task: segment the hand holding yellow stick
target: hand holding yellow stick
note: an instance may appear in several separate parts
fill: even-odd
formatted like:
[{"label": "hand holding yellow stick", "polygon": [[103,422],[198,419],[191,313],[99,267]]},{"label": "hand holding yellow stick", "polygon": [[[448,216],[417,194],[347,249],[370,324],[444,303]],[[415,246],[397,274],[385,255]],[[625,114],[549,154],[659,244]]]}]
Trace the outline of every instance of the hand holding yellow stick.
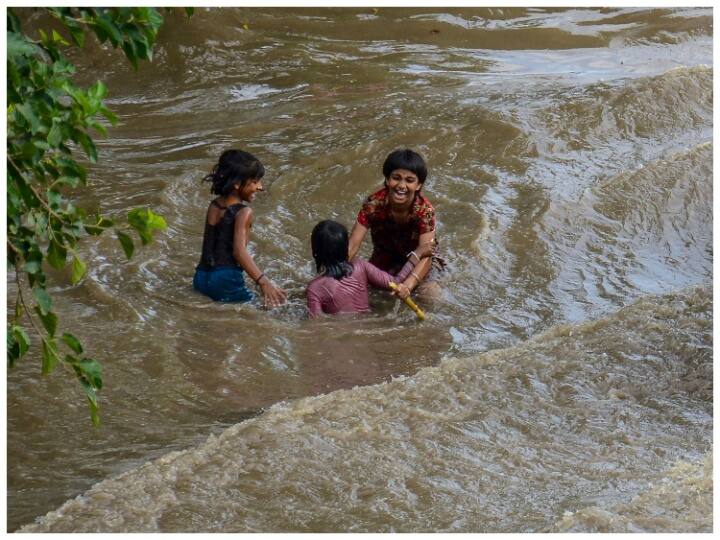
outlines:
[{"label": "hand holding yellow stick", "polygon": [[[422,309],[417,306],[409,296],[403,299],[406,304],[416,313],[417,317],[421,320],[425,320],[426,316]],[[396,283],[390,281],[389,286],[393,291],[397,291],[398,287]]]}]

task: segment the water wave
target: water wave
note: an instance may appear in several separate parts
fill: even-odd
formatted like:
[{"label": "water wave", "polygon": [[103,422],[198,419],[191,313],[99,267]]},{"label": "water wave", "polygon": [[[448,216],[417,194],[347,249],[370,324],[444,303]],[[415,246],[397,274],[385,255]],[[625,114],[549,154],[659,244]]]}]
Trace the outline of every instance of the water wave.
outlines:
[{"label": "water wave", "polygon": [[[518,346],[463,358],[446,358],[440,365],[385,383],[277,404],[260,416],[235,425],[196,448],[173,453],[101,483],[20,531],[25,532],[316,531],[468,531],[617,530],[710,531],[711,518],[699,519],[697,500],[707,509],[710,495],[707,451],[712,447],[712,309],[710,284],[642,300],[604,318],[577,325],[561,325]],[[679,460],[687,461],[666,474],[680,481],[650,487],[647,480]],[[611,525],[597,500],[619,500]],[[679,483],[683,489],[668,502],[664,496]],[[650,519],[654,507],[663,509],[662,519]],[[517,497],[524,498],[521,512],[516,512]],[[704,458],[704,467],[691,465]]]},{"label": "water wave", "polygon": [[713,517],[713,455],[709,452],[704,458],[693,462],[681,461],[652,482],[642,491],[628,502],[608,507],[598,506],[587,507],[575,512],[568,511],[559,522],[552,527],[552,532],[612,533],[633,532],[665,532],[670,531],[691,533],[712,531]]}]

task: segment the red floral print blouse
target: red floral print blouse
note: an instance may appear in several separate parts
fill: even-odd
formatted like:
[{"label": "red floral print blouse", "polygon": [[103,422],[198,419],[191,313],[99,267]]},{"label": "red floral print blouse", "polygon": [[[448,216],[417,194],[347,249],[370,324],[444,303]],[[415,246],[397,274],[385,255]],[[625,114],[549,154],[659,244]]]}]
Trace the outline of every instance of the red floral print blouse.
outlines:
[{"label": "red floral print blouse", "polygon": [[407,259],[407,254],[418,246],[420,235],[435,230],[436,220],[434,208],[428,199],[419,192],[416,193],[409,220],[405,223],[396,223],[390,215],[390,208],[388,202],[388,188],[383,188],[367,197],[357,217],[357,222],[370,230],[373,247],[370,262],[379,268],[393,274],[397,273],[403,266]]}]

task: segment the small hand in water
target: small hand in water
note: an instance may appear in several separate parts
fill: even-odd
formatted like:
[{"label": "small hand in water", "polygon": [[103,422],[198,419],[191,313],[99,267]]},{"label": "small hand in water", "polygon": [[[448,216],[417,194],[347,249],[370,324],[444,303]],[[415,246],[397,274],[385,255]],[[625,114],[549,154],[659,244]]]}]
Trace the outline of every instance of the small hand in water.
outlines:
[{"label": "small hand in water", "polygon": [[276,307],[285,303],[287,299],[285,291],[275,286],[269,279],[266,279],[261,282],[261,287],[264,298],[264,307]]},{"label": "small hand in water", "polygon": [[398,283],[395,290],[391,293],[401,299],[404,299],[410,296],[410,290],[406,285],[402,283]]}]

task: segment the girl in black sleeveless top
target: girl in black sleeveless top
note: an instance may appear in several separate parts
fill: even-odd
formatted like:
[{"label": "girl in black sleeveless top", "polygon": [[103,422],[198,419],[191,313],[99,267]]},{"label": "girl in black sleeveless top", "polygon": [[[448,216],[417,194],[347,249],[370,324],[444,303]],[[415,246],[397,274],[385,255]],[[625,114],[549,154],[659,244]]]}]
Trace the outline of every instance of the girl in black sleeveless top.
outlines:
[{"label": "girl in black sleeveless top", "polygon": [[193,281],[194,288],[214,300],[224,302],[245,302],[254,298],[254,294],[246,287],[244,276],[245,271],[261,289],[265,306],[277,306],[287,301],[285,292],[273,284],[271,280],[260,271],[247,249],[253,218],[253,212],[249,205],[257,192],[263,190],[262,182],[264,167],[252,154],[239,150],[227,150],[221,154],[218,163],[203,180],[211,183],[211,193],[218,195],[210,204],[207,212],[201,256]]}]

